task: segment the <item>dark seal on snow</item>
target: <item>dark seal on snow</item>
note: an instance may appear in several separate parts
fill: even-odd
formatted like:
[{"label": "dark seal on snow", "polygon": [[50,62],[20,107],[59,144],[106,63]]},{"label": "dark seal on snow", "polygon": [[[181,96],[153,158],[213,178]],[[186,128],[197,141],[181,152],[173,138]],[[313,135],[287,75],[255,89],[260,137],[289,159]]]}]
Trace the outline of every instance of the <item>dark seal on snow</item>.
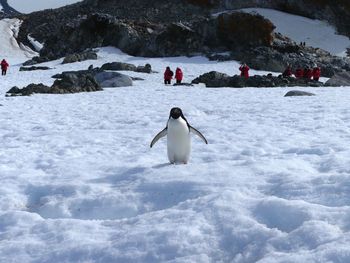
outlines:
[{"label": "dark seal on snow", "polygon": [[314,96],[315,94],[308,92],[296,90],[292,90],[292,91],[287,92],[284,97],[295,96]]}]

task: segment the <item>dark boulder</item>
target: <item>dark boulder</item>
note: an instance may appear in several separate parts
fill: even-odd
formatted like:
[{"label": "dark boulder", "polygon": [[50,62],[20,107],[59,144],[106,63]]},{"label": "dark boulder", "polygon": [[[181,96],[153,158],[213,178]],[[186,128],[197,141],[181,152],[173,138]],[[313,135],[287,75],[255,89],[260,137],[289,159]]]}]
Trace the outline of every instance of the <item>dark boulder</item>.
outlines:
[{"label": "dark boulder", "polygon": [[6,96],[26,96],[30,95],[34,93],[62,94],[68,93],[87,92],[98,91],[102,89],[91,74],[81,74],[67,73],[63,74],[61,79],[57,79],[51,87],[41,84],[31,84],[21,89],[17,87],[14,87],[7,91]]},{"label": "dark boulder", "polygon": [[316,94],[312,93],[298,90],[294,90],[287,92],[284,96],[284,97],[295,96],[313,96]]},{"label": "dark boulder", "polygon": [[349,71],[347,72],[343,72],[335,74],[334,76],[325,83],[325,85],[330,86],[350,86],[350,73]]},{"label": "dark boulder", "polygon": [[44,85],[41,83],[39,84],[31,84],[21,89],[17,87],[16,86],[11,88],[10,90],[6,92],[6,96],[28,96],[33,94],[34,93],[51,93],[51,88],[48,86]]},{"label": "dark boulder", "polygon": [[272,22],[257,14],[251,14],[240,12],[235,12],[231,13],[224,13],[218,16],[217,21],[218,25],[217,32],[218,37],[225,46],[230,47],[231,50],[237,50],[237,47],[246,47],[269,46],[272,44],[273,36],[273,31],[275,27]]},{"label": "dark boulder", "polygon": [[193,80],[192,83],[196,84],[200,83],[204,83],[208,87],[231,87],[235,88],[252,87],[285,87],[304,86],[319,87],[324,86],[322,82],[315,81],[307,79],[299,79],[291,77],[285,78],[281,76],[276,77],[271,75],[262,76],[260,75],[256,75],[246,78],[236,75],[232,77],[226,74],[213,71],[212,72],[206,73]]},{"label": "dark boulder", "polygon": [[51,60],[47,57],[43,56],[37,56],[35,57],[31,58],[33,59],[28,60],[22,64],[24,65],[22,66],[29,66],[37,64],[47,62]]},{"label": "dark boulder", "polygon": [[81,74],[67,73],[69,74],[64,74],[61,79],[57,79],[54,83],[51,88],[52,89],[52,93],[57,93],[61,94],[64,93],[68,93],[87,92],[98,91],[102,90],[101,86],[98,84],[94,77],[90,74]]},{"label": "dark boulder", "polygon": [[193,29],[188,25],[179,22],[170,24],[155,38],[155,48],[154,52],[156,56],[173,56],[188,55],[192,53],[200,50],[203,45],[203,42],[200,35]]},{"label": "dark boulder", "polygon": [[62,64],[72,63],[77,62],[88,60],[97,60],[97,55],[96,51],[90,50],[87,51],[79,53],[76,53],[66,56],[63,61]]}]

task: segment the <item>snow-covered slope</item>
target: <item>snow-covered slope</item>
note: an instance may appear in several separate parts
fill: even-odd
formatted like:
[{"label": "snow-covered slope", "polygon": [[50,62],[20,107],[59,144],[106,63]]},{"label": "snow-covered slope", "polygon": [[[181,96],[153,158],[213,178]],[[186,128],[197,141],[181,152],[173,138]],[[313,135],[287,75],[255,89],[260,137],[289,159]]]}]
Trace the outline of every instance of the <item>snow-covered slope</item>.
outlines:
[{"label": "snow-covered slope", "polygon": [[[31,82],[52,83],[51,74],[70,69],[86,68],[90,64],[98,65],[108,61],[126,61],[137,65],[149,62],[159,74],[125,73],[145,79],[128,88],[108,89],[102,92],[66,95],[36,95],[29,97],[2,98],[0,110],[0,177],[0,261],[27,262],[283,262],[350,262],[349,192],[348,182],[350,178],[348,146],[350,113],[348,107],[350,88],[304,89],[317,93],[315,97],[283,98],[288,89],[206,89],[201,86],[189,87],[163,86],[162,73],[166,65],[183,67],[186,82],[204,71],[216,70],[234,73],[237,69],[235,62],[217,63],[200,58],[177,58],[147,59],[130,57],[112,48],[100,50],[98,62],[90,61],[61,66],[58,61],[45,64],[55,68],[49,71],[19,72],[16,66],[2,79],[1,94],[13,85],[22,86]],[[166,125],[170,107],[180,106],[190,123],[201,131],[210,140],[207,146],[194,136],[192,158],[189,165],[169,165],[166,156],[166,144],[164,138],[151,150],[149,144],[153,136]]]},{"label": "snow-covered slope", "polygon": [[276,26],[275,30],[290,38],[298,43],[302,42],[306,42],[307,45],[320,48],[330,52],[332,54],[345,57],[347,48],[350,48],[350,39],[345,36],[337,34],[334,27],[322,21],[309,19],[304,17],[293,15],[287,13],[269,9],[256,8],[241,9],[246,12],[256,12],[267,18]]},{"label": "snow-covered slope", "polygon": [[60,7],[82,1],[83,0],[25,0],[27,1],[19,0],[8,0],[9,5],[18,11],[24,13],[29,13],[46,9],[52,9]]},{"label": "snow-covered slope", "polygon": [[4,19],[0,21],[0,34],[1,38],[0,45],[0,55],[1,59],[5,58],[12,62],[12,63],[16,63],[23,62],[33,56],[37,55],[37,53],[33,51],[29,48],[23,45],[17,43],[15,38],[21,24],[20,20],[16,19]]}]

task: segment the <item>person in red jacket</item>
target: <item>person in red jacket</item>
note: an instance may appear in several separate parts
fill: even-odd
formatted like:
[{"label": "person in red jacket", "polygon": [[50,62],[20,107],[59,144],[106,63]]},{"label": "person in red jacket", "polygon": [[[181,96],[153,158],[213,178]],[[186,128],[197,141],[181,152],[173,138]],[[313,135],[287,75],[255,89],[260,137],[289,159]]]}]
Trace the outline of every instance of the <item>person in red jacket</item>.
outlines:
[{"label": "person in red jacket", "polygon": [[314,67],[312,72],[313,78],[313,80],[318,81],[321,75],[321,71],[320,67],[316,66],[317,67]]},{"label": "person in red jacket", "polygon": [[2,75],[6,75],[7,70],[9,66],[8,62],[4,59],[1,61],[1,65]]},{"label": "person in red jacket", "polygon": [[181,69],[180,68],[176,68],[175,75],[176,83],[179,84],[180,84],[183,78],[183,73]]},{"label": "person in red jacket", "polygon": [[308,67],[304,69],[304,78],[309,79],[307,80],[311,80],[312,79],[313,73],[311,68]]},{"label": "person in red jacket", "polygon": [[173,70],[172,72],[169,66],[167,67],[166,68],[166,69],[164,73],[164,83],[167,84],[171,84],[171,80],[173,76]]},{"label": "person in red jacket", "polygon": [[240,76],[247,78],[249,78],[249,69],[250,69],[245,63],[243,64],[239,67],[239,69],[241,72]]},{"label": "person in red jacket", "polygon": [[304,76],[304,70],[301,68],[297,68],[294,75],[295,75],[295,77],[299,79],[299,78],[303,78]]}]

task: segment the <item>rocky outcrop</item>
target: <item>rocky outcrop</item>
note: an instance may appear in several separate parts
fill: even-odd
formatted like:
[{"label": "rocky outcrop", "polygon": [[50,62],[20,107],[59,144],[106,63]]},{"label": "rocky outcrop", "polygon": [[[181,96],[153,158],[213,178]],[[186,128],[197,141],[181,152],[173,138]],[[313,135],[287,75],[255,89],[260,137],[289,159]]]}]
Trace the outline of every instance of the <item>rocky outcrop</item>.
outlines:
[{"label": "rocky outcrop", "polygon": [[77,62],[88,60],[97,60],[97,55],[96,51],[90,50],[88,50],[80,53],[76,53],[66,56],[63,61],[62,64],[72,63]]},{"label": "rocky outcrop", "polygon": [[28,71],[43,70],[48,70],[52,69],[52,68],[45,66],[32,66],[30,67],[20,67],[19,71]]},{"label": "rocky outcrop", "polygon": [[[349,61],[333,57],[323,51],[306,47],[299,47],[291,41],[280,40],[278,35],[273,33],[274,26],[269,21],[258,15],[236,12],[211,17],[210,13],[248,7],[265,7],[326,20],[338,26],[339,31],[347,32],[350,37],[350,7],[345,0],[339,0],[336,5],[330,0],[324,0],[319,3],[315,0],[266,1],[246,0],[173,0],[168,1],[156,0],[152,1],[130,0],[86,0],[79,3],[59,9],[25,15],[20,17],[23,21],[19,34],[19,40],[30,46],[27,39],[28,33],[39,41],[45,44],[39,55],[46,59],[55,59],[91,48],[112,45],[131,55],[151,57],[190,55],[201,53],[210,56],[215,53],[230,52],[228,59],[234,59],[246,62],[251,68],[282,72],[288,63],[295,68],[317,65],[322,68],[322,76],[330,77],[336,72],[349,69]],[[34,58],[30,63],[39,63]]]},{"label": "rocky outcrop", "polygon": [[39,84],[31,84],[21,89],[17,87],[16,86],[11,88],[10,90],[6,92],[6,96],[28,96],[33,94],[34,93],[51,93],[51,88],[41,83]]},{"label": "rocky outcrop", "polygon": [[350,58],[342,58],[334,56],[327,52],[318,48],[316,48],[305,46],[301,46],[293,42],[289,39],[277,34],[273,43],[270,47],[266,46],[262,46],[239,51],[240,52],[232,52],[228,55],[220,58],[223,60],[230,60],[234,59],[243,61],[253,69],[277,72],[283,72],[288,64],[291,66],[293,70],[300,68],[312,68],[316,65],[321,68],[321,75],[324,77],[332,77],[335,73],[350,70]]},{"label": "rocky outcrop", "polygon": [[278,10],[315,19],[323,20],[335,26],[341,34],[344,34],[350,37],[350,29],[348,25],[350,24],[350,5],[348,0],[321,0],[323,1],[315,0],[272,0],[265,1],[249,0],[187,0],[194,4],[217,12],[227,10],[232,10],[244,8],[255,7],[275,9]]},{"label": "rocky outcrop", "polygon": [[[269,45],[271,41],[273,26],[269,21],[258,15],[242,13],[223,14],[216,17],[206,16],[206,12],[185,2],[188,10],[196,10],[198,16],[191,15],[181,20],[182,14],[177,18],[161,19],[157,21],[153,19],[147,21],[143,20],[122,19],[123,16],[115,16],[109,11],[105,13],[99,12],[91,12],[84,15],[78,14],[85,9],[75,10],[76,16],[67,18],[57,11],[47,11],[44,20],[42,12],[35,13],[31,20],[24,19],[19,36],[20,41],[30,45],[25,38],[29,33],[39,41],[45,44],[39,55],[52,59],[56,59],[65,55],[80,52],[88,48],[100,47],[109,45],[114,46],[131,55],[152,57],[167,56],[190,55],[200,52],[205,52],[218,49],[222,50],[243,48],[247,46]],[[173,6],[172,10],[165,9],[166,13],[179,12],[179,4],[169,1],[159,3],[158,9]],[[151,9],[153,4],[149,3],[145,10]],[[58,27],[52,26],[53,21],[57,21]],[[73,6],[66,13],[73,12]],[[256,30],[245,30],[252,27]],[[80,5],[86,7],[84,1]],[[115,3],[118,7],[121,3]],[[130,2],[125,4],[129,6]]]},{"label": "rocky outcrop", "polygon": [[172,56],[189,55],[194,52],[199,52],[200,51],[204,41],[202,36],[197,33],[199,32],[195,30],[192,25],[186,25],[180,22],[175,23],[171,23],[162,31],[155,37],[155,43],[151,52],[156,56]]},{"label": "rocky outcrop", "polygon": [[133,84],[132,78],[128,76],[117,72],[100,72],[95,75],[95,78],[99,85],[104,88],[107,87],[123,87],[132,86]]},{"label": "rocky outcrop", "polygon": [[60,94],[67,93],[88,92],[97,91],[103,90],[102,89],[93,76],[89,74],[81,74],[67,73],[69,74],[64,74],[61,79],[57,79],[51,87],[51,88],[53,92],[51,93],[56,93]]},{"label": "rocky outcrop", "polygon": [[41,84],[31,84],[21,89],[17,87],[14,87],[7,91],[6,96],[27,96],[35,93],[58,94],[72,93],[83,92],[89,92],[103,90],[100,86],[96,81],[92,75],[88,74],[76,73],[78,74],[70,73],[66,73],[68,74],[63,74],[61,79],[57,79],[51,87]]},{"label": "rocky outcrop", "polygon": [[133,79],[127,75],[116,72],[108,71],[104,71],[103,69],[96,67],[98,68],[92,68],[90,65],[89,69],[85,70],[73,71],[69,71],[63,72],[59,74],[56,74],[52,77],[56,79],[65,79],[70,78],[71,75],[84,76],[89,76],[93,77],[96,82],[97,82],[99,86],[104,87],[119,87],[132,86],[133,84]]},{"label": "rocky outcrop", "polygon": [[38,56],[31,58],[31,59],[24,62],[23,65],[24,66],[29,66],[37,64],[46,62],[50,61],[50,58],[43,56]]},{"label": "rocky outcrop", "polygon": [[[230,50],[239,50],[248,46],[252,47],[263,46],[268,46],[272,45],[273,37],[272,33],[275,27],[270,21],[266,19],[259,15],[254,15],[246,13],[234,12],[235,13],[225,14],[225,13],[218,16],[218,31],[217,33],[219,38],[225,46],[230,47]],[[237,49],[237,46],[242,48]],[[242,45],[244,42],[246,46]]]},{"label": "rocky outcrop", "polygon": [[346,72],[343,72],[335,74],[334,76],[325,83],[328,86],[349,86],[350,88],[350,71]]},{"label": "rocky outcrop", "polygon": [[5,18],[12,17],[20,14],[20,13],[9,5],[7,0],[0,0],[0,6],[2,7],[2,11],[0,11],[0,19]]},{"label": "rocky outcrop", "polygon": [[293,91],[288,91],[284,96],[284,97],[297,96],[312,96],[316,95],[313,93],[297,90],[291,90]]},{"label": "rocky outcrop", "polygon": [[236,75],[232,77],[226,74],[214,71],[206,73],[193,80],[192,83],[196,84],[203,83],[208,87],[231,87],[235,88],[254,87],[285,87],[304,86],[319,87],[324,86],[322,82],[315,81],[307,79],[299,79],[291,77],[285,78],[281,76],[276,77],[271,75],[263,76],[257,75],[246,78]]}]

